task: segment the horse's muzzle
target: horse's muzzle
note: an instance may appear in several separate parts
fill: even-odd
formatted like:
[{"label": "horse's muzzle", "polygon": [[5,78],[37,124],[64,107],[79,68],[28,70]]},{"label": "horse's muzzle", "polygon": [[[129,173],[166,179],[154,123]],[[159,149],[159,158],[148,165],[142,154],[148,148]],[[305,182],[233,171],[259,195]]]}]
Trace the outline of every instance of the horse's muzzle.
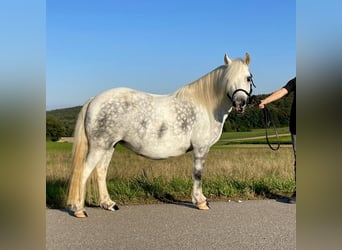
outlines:
[{"label": "horse's muzzle", "polygon": [[228,94],[227,93],[228,98],[232,101],[232,104],[236,111],[240,113],[242,113],[244,112],[251,95],[252,91],[252,87],[249,92],[243,89],[236,89],[231,96]]},{"label": "horse's muzzle", "polygon": [[238,98],[237,99],[233,101],[233,106],[237,112],[242,113],[244,113],[246,106],[246,101],[244,99]]}]

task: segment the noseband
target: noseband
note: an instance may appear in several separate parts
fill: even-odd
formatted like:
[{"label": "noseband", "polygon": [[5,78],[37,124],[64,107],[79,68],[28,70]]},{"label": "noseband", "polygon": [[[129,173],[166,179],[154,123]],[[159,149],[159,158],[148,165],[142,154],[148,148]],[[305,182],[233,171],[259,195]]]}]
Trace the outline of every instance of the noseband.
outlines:
[{"label": "noseband", "polygon": [[240,89],[242,88],[236,89],[233,93],[231,97],[228,92],[227,96],[231,101],[233,101],[233,99],[236,93],[240,91],[244,92],[248,97],[248,99],[250,99],[252,92],[253,86],[256,87],[253,81],[253,78],[252,73],[247,79],[250,83],[250,89],[248,93],[245,89]]}]

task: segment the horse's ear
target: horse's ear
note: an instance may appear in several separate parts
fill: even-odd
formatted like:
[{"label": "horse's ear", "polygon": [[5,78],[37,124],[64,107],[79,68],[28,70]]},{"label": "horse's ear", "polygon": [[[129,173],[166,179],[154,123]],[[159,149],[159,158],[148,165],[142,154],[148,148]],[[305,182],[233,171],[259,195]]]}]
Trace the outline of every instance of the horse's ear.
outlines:
[{"label": "horse's ear", "polygon": [[245,55],[245,59],[244,60],[245,64],[249,65],[250,61],[250,56],[247,52]]},{"label": "horse's ear", "polygon": [[227,65],[231,63],[233,61],[226,55],[228,54],[225,54],[224,59],[225,64],[227,64]]}]

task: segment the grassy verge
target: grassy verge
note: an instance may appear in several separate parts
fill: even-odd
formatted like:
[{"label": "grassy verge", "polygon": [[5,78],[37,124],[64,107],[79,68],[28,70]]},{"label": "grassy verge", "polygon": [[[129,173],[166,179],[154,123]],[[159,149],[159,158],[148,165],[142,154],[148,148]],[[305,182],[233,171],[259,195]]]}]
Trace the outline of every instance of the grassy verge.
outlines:
[{"label": "grassy verge", "polygon": [[[203,193],[210,200],[259,199],[290,195],[295,187],[293,176],[293,155],[291,147],[281,147],[279,151],[272,151],[266,146],[262,147],[226,147],[216,146],[208,154],[203,177]],[[137,155],[124,148],[118,148],[115,152],[108,171],[107,184],[110,195],[118,204],[137,204],[163,202],[191,201],[192,181],[192,154],[188,153],[179,157],[160,161],[150,160]],[[71,143],[55,143],[47,142],[46,192],[46,203],[49,208],[61,208],[65,207],[68,183],[71,172]],[[98,205],[98,191],[96,187],[94,176],[87,183],[87,196],[86,201],[88,205]]]},{"label": "grassy verge", "polygon": [[[265,129],[252,129],[251,131],[243,132],[223,132],[219,142],[222,141],[226,140],[243,139],[247,139],[252,137],[256,137],[265,136]],[[289,133],[289,128],[287,127],[283,127],[281,128],[277,128],[277,131],[279,135],[281,135]],[[270,135],[274,135],[274,131],[272,129],[268,129],[268,132]]]},{"label": "grassy verge", "polygon": [[[108,190],[112,198],[119,204],[145,204],[163,202],[169,203],[181,201],[191,201],[190,197],[192,184],[191,178],[187,179],[175,178],[166,181],[163,177],[156,177],[149,180],[142,176],[140,177],[131,179],[111,178],[107,183]],[[267,177],[259,179],[242,180],[231,177],[204,178],[203,185],[203,193],[210,201],[224,200],[233,199],[231,200],[242,199],[257,199],[272,198],[284,196],[288,196],[294,191],[294,183],[292,178],[282,179],[271,177]],[[48,207],[53,208],[64,208],[67,194],[67,181],[47,181],[46,188],[46,202]],[[87,193],[86,202],[88,206],[95,206],[99,204],[97,189],[95,186],[88,186]]]}]

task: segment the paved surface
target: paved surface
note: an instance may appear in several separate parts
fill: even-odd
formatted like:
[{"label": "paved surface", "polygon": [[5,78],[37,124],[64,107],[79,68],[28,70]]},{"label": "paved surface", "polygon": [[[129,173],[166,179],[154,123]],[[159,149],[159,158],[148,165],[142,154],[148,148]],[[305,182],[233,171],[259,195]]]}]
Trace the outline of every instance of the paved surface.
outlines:
[{"label": "paved surface", "polygon": [[83,219],[78,219],[69,215],[67,211],[46,209],[46,249],[173,249],[244,249],[296,249],[296,205],[289,204],[274,200],[258,200],[260,201],[226,202],[216,202],[210,203],[211,210],[203,211],[195,209],[189,204],[184,203],[174,204],[141,205],[121,206],[119,211],[113,212],[105,211],[99,208],[86,208],[90,217]]}]

